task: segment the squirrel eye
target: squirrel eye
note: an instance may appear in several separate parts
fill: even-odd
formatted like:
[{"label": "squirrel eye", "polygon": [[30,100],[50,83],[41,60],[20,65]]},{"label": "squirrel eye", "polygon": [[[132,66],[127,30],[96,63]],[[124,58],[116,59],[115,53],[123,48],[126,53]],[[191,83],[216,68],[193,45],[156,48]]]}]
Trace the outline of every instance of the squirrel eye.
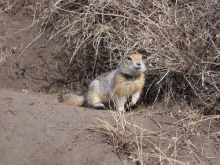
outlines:
[{"label": "squirrel eye", "polygon": [[127,60],[132,60],[132,58],[131,57],[127,57]]}]

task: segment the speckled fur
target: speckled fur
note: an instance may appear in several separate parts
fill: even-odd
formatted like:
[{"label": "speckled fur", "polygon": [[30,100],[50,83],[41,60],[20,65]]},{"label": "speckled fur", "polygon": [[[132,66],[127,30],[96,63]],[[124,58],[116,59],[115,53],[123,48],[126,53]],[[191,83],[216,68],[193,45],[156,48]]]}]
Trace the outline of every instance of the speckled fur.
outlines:
[{"label": "speckled fur", "polygon": [[67,95],[63,95],[60,101],[70,105],[79,106],[85,105],[90,106],[96,108],[105,108],[104,103],[115,102],[119,111],[124,111],[124,105],[128,98],[132,97],[131,104],[135,104],[137,101],[143,88],[145,80],[144,73],[143,73],[146,69],[145,65],[143,62],[141,54],[130,54],[124,58],[119,68],[109,73],[99,77],[92,81],[89,85],[88,91],[86,97],[79,96],[72,94]]}]

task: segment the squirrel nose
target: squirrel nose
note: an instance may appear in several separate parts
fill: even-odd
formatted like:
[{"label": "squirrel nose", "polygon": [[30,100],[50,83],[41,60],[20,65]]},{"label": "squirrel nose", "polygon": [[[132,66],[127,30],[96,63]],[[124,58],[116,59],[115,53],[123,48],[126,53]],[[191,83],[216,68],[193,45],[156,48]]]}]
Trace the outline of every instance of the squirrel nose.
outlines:
[{"label": "squirrel nose", "polygon": [[137,63],[138,66],[142,65],[140,64],[142,63]]}]

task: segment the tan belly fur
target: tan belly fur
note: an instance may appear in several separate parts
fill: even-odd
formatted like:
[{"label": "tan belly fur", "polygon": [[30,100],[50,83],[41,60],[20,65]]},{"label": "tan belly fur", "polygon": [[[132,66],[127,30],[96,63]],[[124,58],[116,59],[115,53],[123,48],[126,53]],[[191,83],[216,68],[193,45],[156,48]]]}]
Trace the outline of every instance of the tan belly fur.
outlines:
[{"label": "tan belly fur", "polygon": [[120,96],[125,96],[129,97],[133,94],[138,91],[141,91],[144,85],[145,77],[144,79],[144,74],[142,73],[137,79],[133,80],[129,80],[124,77],[125,76],[120,75],[116,78],[116,82],[115,91],[114,93]]}]

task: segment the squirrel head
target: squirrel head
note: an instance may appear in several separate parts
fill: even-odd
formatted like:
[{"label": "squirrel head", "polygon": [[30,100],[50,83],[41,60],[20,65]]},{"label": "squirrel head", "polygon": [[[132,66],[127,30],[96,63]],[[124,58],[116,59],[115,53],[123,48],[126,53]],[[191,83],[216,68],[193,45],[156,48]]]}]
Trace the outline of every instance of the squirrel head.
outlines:
[{"label": "squirrel head", "polygon": [[128,54],[130,55],[126,55],[123,60],[120,66],[120,68],[119,68],[122,73],[132,76],[138,75],[146,71],[146,67],[142,59],[142,55],[140,54]]}]

